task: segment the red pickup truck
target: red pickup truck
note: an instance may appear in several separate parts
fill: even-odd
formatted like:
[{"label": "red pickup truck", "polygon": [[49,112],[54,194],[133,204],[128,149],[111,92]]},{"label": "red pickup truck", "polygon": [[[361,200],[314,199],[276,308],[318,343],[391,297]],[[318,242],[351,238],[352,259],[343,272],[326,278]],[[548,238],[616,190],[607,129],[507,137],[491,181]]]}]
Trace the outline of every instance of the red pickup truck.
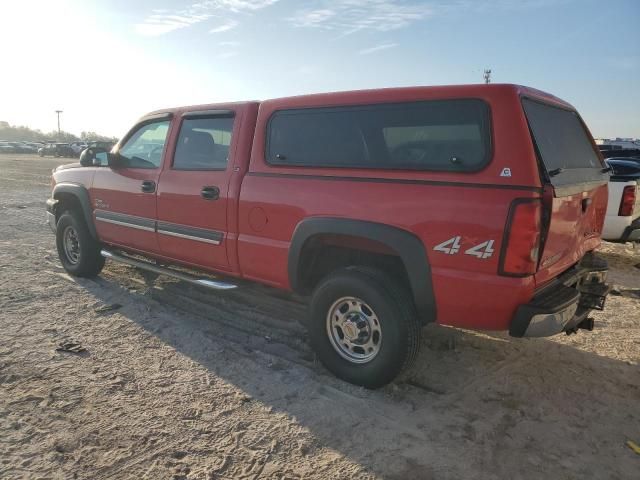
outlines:
[{"label": "red pickup truck", "polygon": [[[602,159],[584,123],[571,105],[549,94],[517,85],[484,85],[402,88],[309,95],[263,101],[182,107],[157,111],[144,116],[110,152],[86,149],[79,164],[60,167],[53,172],[53,193],[47,204],[49,223],[56,233],[59,256],[66,271],[79,277],[99,274],[106,258],[170,275],[213,289],[234,288],[234,278],[248,279],[310,297],[309,338],[318,356],[328,369],[347,381],[373,388],[389,383],[417,354],[423,325],[431,322],[473,329],[508,330],[515,337],[545,336],[594,327],[589,311],[602,308],[609,289],[605,283],[607,264],[593,253],[598,246],[607,204],[607,174]],[[188,274],[176,265],[203,272]]]}]

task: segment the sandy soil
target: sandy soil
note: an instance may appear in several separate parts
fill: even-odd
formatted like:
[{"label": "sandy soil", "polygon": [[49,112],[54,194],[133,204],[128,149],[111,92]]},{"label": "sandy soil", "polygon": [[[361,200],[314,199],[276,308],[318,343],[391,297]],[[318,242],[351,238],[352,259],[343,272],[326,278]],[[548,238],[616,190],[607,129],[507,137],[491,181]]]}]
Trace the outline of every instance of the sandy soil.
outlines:
[{"label": "sandy soil", "polygon": [[[60,161],[26,156],[1,156],[0,161],[0,478],[49,478],[300,479],[305,478],[474,479],[609,479],[638,478],[640,457],[624,444],[628,439],[640,443],[640,275],[640,249],[606,243],[602,249],[612,265],[611,278],[618,294],[609,298],[605,312],[595,314],[596,331],[546,339],[516,340],[502,334],[487,334],[432,326],[425,331],[423,350],[414,367],[395,383],[379,391],[367,391],[338,381],[317,364],[296,318],[306,313],[304,304],[265,287],[253,286],[218,295],[165,278],[155,279],[127,267],[109,265],[97,280],[72,280],[59,266],[53,238],[44,221],[44,200],[48,197],[49,170]],[[87,351],[78,354],[55,351],[60,342],[79,342]]]}]

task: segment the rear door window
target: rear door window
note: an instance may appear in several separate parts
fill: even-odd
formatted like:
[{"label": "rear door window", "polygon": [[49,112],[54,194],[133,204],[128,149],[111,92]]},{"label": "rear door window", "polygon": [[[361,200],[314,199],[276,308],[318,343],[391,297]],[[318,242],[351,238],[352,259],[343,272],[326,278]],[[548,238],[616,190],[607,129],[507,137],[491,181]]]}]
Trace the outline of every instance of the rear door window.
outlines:
[{"label": "rear door window", "polygon": [[233,117],[218,117],[214,118],[203,118],[185,119],[182,124],[174,157],[173,169],[178,170],[225,170],[227,166],[232,136],[233,122]]},{"label": "rear door window", "polygon": [[536,145],[541,158],[547,171],[552,175],[573,169],[601,169],[602,165],[589,137],[589,136],[576,112],[553,106],[529,99],[522,99],[523,106]]},{"label": "rear door window", "polygon": [[267,152],[267,162],[273,165],[323,167],[463,171],[477,171],[488,163],[491,151],[489,109],[485,102],[475,99],[455,100],[324,108],[312,108],[278,111],[271,118],[269,124]]}]

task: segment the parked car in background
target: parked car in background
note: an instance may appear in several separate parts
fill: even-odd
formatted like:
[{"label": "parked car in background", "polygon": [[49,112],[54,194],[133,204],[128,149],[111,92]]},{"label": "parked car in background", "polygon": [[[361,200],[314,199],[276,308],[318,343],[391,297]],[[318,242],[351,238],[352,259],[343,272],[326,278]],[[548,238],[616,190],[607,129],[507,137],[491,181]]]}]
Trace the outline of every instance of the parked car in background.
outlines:
[{"label": "parked car in background", "polygon": [[21,154],[26,153],[36,153],[37,149],[32,148],[31,146],[23,142],[13,141],[4,141],[0,143],[1,148],[0,150],[4,153],[17,153]]},{"label": "parked car in background", "polygon": [[46,156],[63,157],[74,157],[75,155],[74,151],[68,143],[49,143],[42,147],[38,150],[38,154],[42,157]]},{"label": "parked car in background", "polygon": [[635,161],[640,162],[640,149],[602,149],[603,146],[599,146],[602,154],[605,159],[610,158],[627,158]]},{"label": "parked car in background", "polygon": [[31,142],[23,141],[19,142],[18,142],[25,151],[26,149],[25,153],[33,153],[33,154],[37,153],[37,152],[41,145],[37,145]]},{"label": "parked car in background", "polygon": [[70,146],[76,156],[79,157],[82,151],[88,147],[87,143],[83,141],[78,141],[70,143]]},{"label": "parked car in background", "polygon": [[110,151],[116,143],[109,141],[92,141],[87,143],[89,148],[93,148],[99,150]]},{"label": "parked car in background", "polygon": [[0,153],[5,153],[7,154],[16,153],[15,148],[10,142],[2,141],[0,143]]},{"label": "parked car in background", "polygon": [[608,193],[608,203],[602,236],[605,240],[622,242],[629,241],[640,242],[640,159],[636,161],[624,158],[610,158],[605,161],[611,169]]}]

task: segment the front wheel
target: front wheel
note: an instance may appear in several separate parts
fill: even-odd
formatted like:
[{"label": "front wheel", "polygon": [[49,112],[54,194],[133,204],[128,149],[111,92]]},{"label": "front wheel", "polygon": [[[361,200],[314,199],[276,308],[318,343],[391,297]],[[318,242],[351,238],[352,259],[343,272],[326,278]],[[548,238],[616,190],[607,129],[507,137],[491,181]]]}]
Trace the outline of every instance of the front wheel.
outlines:
[{"label": "front wheel", "polygon": [[343,380],[370,388],[378,388],[390,382],[410,364],[417,354],[420,342],[421,328],[411,299],[397,283],[379,271],[367,268],[351,267],[333,273],[320,283],[313,295],[311,303],[311,319],[309,329],[311,343],[319,358],[326,368]]},{"label": "front wheel", "polygon": [[97,275],[103,268],[105,260],[100,253],[100,243],[92,237],[83,218],[77,212],[71,211],[66,211],[60,217],[57,223],[56,230],[56,243],[60,261],[67,272],[75,276],[82,277],[92,277]]}]

